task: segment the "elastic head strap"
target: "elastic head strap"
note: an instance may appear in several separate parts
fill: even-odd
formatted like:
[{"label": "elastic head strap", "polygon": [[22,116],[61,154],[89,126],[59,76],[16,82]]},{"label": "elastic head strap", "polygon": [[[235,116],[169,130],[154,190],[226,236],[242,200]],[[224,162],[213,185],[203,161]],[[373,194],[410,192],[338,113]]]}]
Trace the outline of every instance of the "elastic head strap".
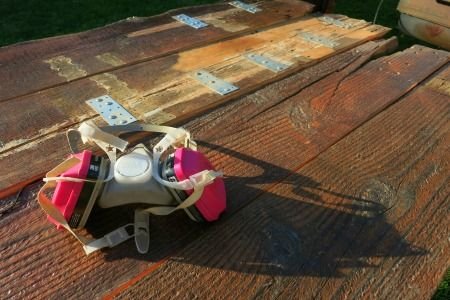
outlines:
[{"label": "elastic head strap", "polygon": [[47,173],[46,176],[47,181],[38,192],[38,202],[43,211],[74,236],[83,246],[84,251],[88,255],[93,252],[106,247],[112,247],[127,240],[134,236],[129,234],[126,228],[134,225],[132,223],[118,228],[99,239],[89,239],[74,232],[63,215],[60,211],[51,201],[46,194],[47,191],[56,187],[58,181],[64,180],[65,181],[73,181],[78,178],[62,177],[56,177],[59,175],[73,167],[81,161],[75,157],[71,157],[66,160]]},{"label": "elastic head strap", "polygon": [[202,194],[203,194],[204,188],[204,187],[200,186],[202,187],[194,187],[194,190],[192,194],[185,200],[182,203],[175,207],[167,206],[163,206],[153,207],[143,210],[146,212],[151,213],[155,215],[168,215],[176,211],[181,209],[185,209],[193,205],[200,199]]},{"label": "elastic head strap", "polygon": [[[136,123],[127,125],[107,126],[99,128],[92,121],[88,121],[81,124],[78,130],[80,134],[81,138],[84,143],[90,142],[96,143],[108,156],[110,160],[110,170],[108,178],[105,181],[111,180],[114,175],[114,167],[116,160],[116,149],[123,152],[129,143],[113,135],[130,132],[154,132],[167,133],[153,149],[153,162],[155,166],[158,166],[162,154],[171,147],[187,147],[196,150],[196,143],[192,140],[189,132],[182,128],[178,128],[148,124],[142,124]],[[153,168],[152,176],[161,184],[172,189],[189,190],[193,189],[195,185],[204,184],[209,184],[210,182],[194,180],[191,178],[202,176],[204,172],[196,173],[188,179],[177,182],[172,182],[162,179],[157,168]],[[222,174],[209,170],[209,178],[213,180]],[[74,148],[73,144],[72,134],[68,134],[69,144]]]},{"label": "elastic head strap", "polygon": [[91,242],[86,238],[77,234],[72,230],[64,217],[57,207],[53,205],[53,204],[49,199],[45,193],[48,190],[56,186],[56,181],[51,181],[45,183],[38,193],[38,201],[41,207],[45,212],[49,216],[59,223],[77,239],[81,244],[85,245]]},{"label": "elastic head strap", "polygon": [[38,201],[41,207],[45,212],[47,214],[59,223],[79,241],[83,245],[83,249],[87,255],[106,247],[113,247],[133,237],[135,234],[129,234],[127,230],[128,227],[133,227],[133,224],[127,224],[112,231],[101,238],[97,239],[90,239],[78,234],[71,228],[62,214],[56,206],[54,206],[45,193],[45,191],[56,186],[56,182],[52,181],[44,184],[38,194]]},{"label": "elastic head strap", "polygon": [[96,182],[96,180],[83,179],[79,178],[68,177],[64,177],[58,176],[61,174],[80,163],[80,161],[77,157],[73,156],[72,156],[67,159],[48,172],[47,172],[45,177],[43,179],[44,182],[59,181],[81,182],[86,182],[84,181],[92,182]]},{"label": "elastic head strap", "polygon": [[[38,202],[43,210],[52,218],[59,223],[68,231],[74,236],[76,237],[78,241],[84,245],[89,241],[85,238],[76,234],[70,227],[65,218],[59,210],[50,200],[45,193],[48,190],[56,187],[56,181],[51,181],[47,181],[42,187],[38,193]],[[56,177],[81,162],[77,157],[72,156],[67,159],[48,172],[47,171],[46,178],[58,178],[65,179],[65,177]]]}]

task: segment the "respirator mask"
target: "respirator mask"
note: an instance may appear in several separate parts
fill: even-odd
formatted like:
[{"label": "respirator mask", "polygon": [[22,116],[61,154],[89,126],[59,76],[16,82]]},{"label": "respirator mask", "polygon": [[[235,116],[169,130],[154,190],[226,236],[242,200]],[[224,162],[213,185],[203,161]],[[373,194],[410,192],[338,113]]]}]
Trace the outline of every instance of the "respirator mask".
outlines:
[{"label": "respirator mask", "polygon": [[[137,124],[97,127],[91,120],[82,124],[77,130],[68,130],[67,137],[73,154],[66,160],[47,173],[44,179],[45,184],[38,193],[39,203],[48,216],[48,220],[59,228],[63,227],[76,237],[83,245],[84,251],[88,254],[105,247],[112,247],[134,237],[137,249],[141,253],[147,253],[149,246],[149,214],[166,215],[178,210],[184,210],[190,219],[199,222],[217,220],[226,207],[225,188],[221,173],[214,170],[212,165],[204,155],[196,150],[196,144],[185,129],[145,124]],[[93,206],[97,205],[101,208],[109,208],[128,204],[148,204],[149,207],[135,210],[134,222],[118,228],[99,239],[91,240],[78,234],[74,230],[84,227],[91,213]],[[150,151],[142,143],[128,150],[128,142],[118,137],[120,134],[139,131],[158,132],[167,134]],[[107,158],[95,155],[89,150],[79,152],[76,146],[80,138],[83,143],[95,143],[107,154]],[[51,199],[47,196],[48,189],[54,189]]]}]

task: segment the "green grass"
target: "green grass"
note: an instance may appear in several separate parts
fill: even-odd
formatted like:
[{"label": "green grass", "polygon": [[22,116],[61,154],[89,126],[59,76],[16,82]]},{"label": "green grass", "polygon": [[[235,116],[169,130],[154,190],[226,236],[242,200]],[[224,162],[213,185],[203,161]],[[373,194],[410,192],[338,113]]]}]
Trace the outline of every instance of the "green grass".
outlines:
[{"label": "green grass", "polygon": [[[184,6],[196,5],[215,2],[219,0],[81,0],[0,0],[0,46],[6,45],[28,40],[63,34],[78,32],[101,26],[132,16],[148,16],[158,14],[171,9]],[[389,36],[395,35],[399,38],[400,50],[415,44],[426,44],[418,40],[404,35],[397,29],[398,13],[395,9],[399,0],[385,0],[379,13],[377,24],[384,25],[393,29]],[[350,0],[337,0],[335,12],[349,16],[372,21],[374,17],[379,0],[354,1]],[[450,269],[432,299],[436,300],[450,299]]]},{"label": "green grass", "polygon": [[450,299],[450,268],[449,268],[446,273],[443,280],[436,291],[432,299],[435,300],[446,300]]},{"label": "green grass", "polygon": [[[216,2],[220,2],[216,0],[84,0],[0,0],[0,46],[51,36],[77,32],[101,26],[132,16],[148,16],[158,14],[173,8]],[[384,0],[377,23],[393,28],[391,35],[399,36],[400,50],[417,43],[423,43],[415,39],[404,35],[396,29],[398,17],[396,6],[399,0]],[[336,12],[353,17],[372,21],[379,0],[354,1],[350,0],[337,0]]]},{"label": "green grass", "polygon": [[94,0],[0,0],[0,46],[6,45],[28,40],[82,31],[101,26],[132,16],[148,16],[158,14],[177,7],[197,5],[206,3],[219,2],[211,0]]}]

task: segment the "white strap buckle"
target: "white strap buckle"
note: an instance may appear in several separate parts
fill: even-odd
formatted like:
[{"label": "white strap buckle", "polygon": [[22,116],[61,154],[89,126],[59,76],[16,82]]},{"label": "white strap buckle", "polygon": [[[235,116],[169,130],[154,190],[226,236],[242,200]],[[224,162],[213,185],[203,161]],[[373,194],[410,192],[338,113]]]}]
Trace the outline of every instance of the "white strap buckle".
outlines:
[{"label": "white strap buckle", "polygon": [[127,224],[127,225],[120,227],[113,231],[105,235],[104,237],[107,242],[108,246],[111,248],[125,241],[134,236],[134,234],[130,235],[126,229],[126,228],[130,226],[131,230],[134,230],[134,224]]},{"label": "white strap buckle", "polygon": [[88,255],[94,252],[103,248],[108,247],[112,248],[121,243],[124,242],[134,236],[134,234],[129,234],[126,228],[131,228],[130,231],[133,232],[134,224],[128,224],[118,228],[99,239],[94,240],[84,245],[84,249],[86,254]]},{"label": "white strap buckle", "polygon": [[220,172],[208,170],[205,170],[190,176],[189,179],[191,182],[195,187],[204,186],[211,184],[217,177],[222,177],[224,172]]}]

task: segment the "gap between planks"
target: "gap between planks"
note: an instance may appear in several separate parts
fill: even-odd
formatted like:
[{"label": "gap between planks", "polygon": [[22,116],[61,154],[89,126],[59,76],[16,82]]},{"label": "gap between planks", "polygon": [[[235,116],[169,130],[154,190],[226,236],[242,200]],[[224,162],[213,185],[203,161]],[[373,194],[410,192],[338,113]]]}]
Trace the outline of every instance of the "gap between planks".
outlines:
[{"label": "gap between planks", "polygon": [[[264,1],[259,4],[264,8],[262,12],[249,18],[247,13],[236,9],[227,4],[218,4],[199,7],[177,9],[177,13],[186,12],[212,23],[207,29],[199,31],[181,25],[170,17],[175,11],[145,19],[133,20],[122,22],[98,29],[57,39],[46,40],[11,46],[0,49],[0,56],[7,56],[2,69],[7,73],[1,77],[11,78],[10,73],[19,74],[22,80],[18,81],[9,80],[0,87],[1,101],[5,101],[46,89],[63,85],[71,81],[80,79],[119,69],[128,65],[133,65],[182,51],[205,45],[225,39],[241,36],[256,30],[261,30],[300,18],[312,10],[312,4],[300,1],[295,2],[282,0],[275,1]],[[158,33],[136,36],[123,37],[127,33],[131,33],[137,29],[153,24],[153,29],[161,27],[166,28]],[[86,71],[73,73],[68,76],[58,76],[58,69],[70,68],[74,69],[79,66]],[[41,51],[56,43],[65,50],[48,53]],[[29,48],[34,50],[17,58],[15,52]],[[76,45],[74,49],[67,46],[70,41]],[[175,26],[168,26],[163,24],[174,24]],[[14,64],[8,65],[12,60]],[[217,22],[222,20],[224,24]]]},{"label": "gap between planks", "polygon": [[[97,115],[86,107],[84,101],[97,96],[101,93],[108,93],[142,119],[142,114],[145,121],[152,121],[144,118],[146,114],[152,114],[147,110],[152,107],[159,108],[166,102],[166,92],[181,86],[186,90],[180,100],[175,100],[175,105],[186,98],[186,93],[196,90],[200,90],[200,95],[206,94],[212,97],[218,97],[202,85],[197,83],[190,78],[189,73],[200,68],[206,68],[219,73],[242,63],[241,71],[246,75],[236,77],[224,76],[229,82],[241,81],[256,74],[260,75],[264,78],[275,79],[280,77],[248,62],[242,55],[250,49],[270,54],[283,60],[294,65],[291,69],[279,75],[283,77],[296,71],[295,65],[302,67],[309,66],[305,61],[317,60],[335,53],[333,49],[309,43],[295,37],[300,29],[304,30],[310,27],[324,36],[332,36],[336,39],[343,40],[342,46],[338,47],[336,53],[345,50],[369,39],[379,37],[388,31],[382,27],[370,27],[366,30],[368,24],[349,30],[340,30],[321,23],[315,18],[308,18],[307,20],[290,25],[285,25],[275,29],[193,50],[183,52],[175,56],[177,62],[173,65],[168,64],[169,70],[166,65],[149,64],[131,69],[126,81],[117,77],[126,70],[111,74],[107,73],[103,76],[94,76],[93,83],[106,90],[104,92],[94,91],[84,99],[80,99],[81,95],[70,97],[70,101],[74,107],[64,107],[66,99],[59,99],[57,94],[68,93],[60,89],[53,89],[55,93],[49,92],[43,95],[39,93],[36,97],[44,97],[52,102],[62,110],[69,110],[57,121],[57,116],[44,116],[46,120],[51,117],[51,128],[42,128],[44,122],[39,122],[40,114],[31,120],[37,125],[30,130],[40,131],[29,139],[34,140],[57,131],[61,123],[65,121],[63,128],[80,123],[80,119],[86,120],[89,116],[93,117]],[[132,86],[133,74],[140,77],[153,67],[161,72],[157,78],[149,78],[150,83],[142,83],[146,89],[140,91]],[[27,139],[19,139],[24,136],[23,132],[18,136],[19,140],[15,141],[7,137],[9,132],[4,132],[1,153],[27,143]],[[15,115],[6,120],[7,123],[15,121],[20,127],[30,124],[29,118]],[[25,97],[22,101],[27,110],[26,114],[32,114],[35,110],[31,103],[35,101],[33,97]],[[296,49],[295,53],[287,53],[282,49],[290,44],[291,48]],[[74,123],[69,123],[65,120],[76,117],[80,118]],[[151,102],[142,108],[141,112],[136,106]],[[377,32],[372,36],[363,37],[372,31]],[[258,83],[259,79],[253,79],[254,83]],[[347,41],[353,37],[356,41]],[[83,80],[83,82],[93,84],[89,81]],[[44,115],[49,113],[42,109]],[[79,104],[81,109],[75,110]],[[10,109],[6,105],[5,112]],[[288,29],[289,33],[283,34]],[[24,122],[24,125],[16,122]]]},{"label": "gap between planks", "polygon": [[[179,54],[175,64],[170,70],[162,71],[155,80],[164,86],[136,95],[136,90],[117,80],[116,75],[98,78],[95,83],[100,86],[108,86],[113,83],[118,94],[111,90],[110,94],[117,99],[136,116],[145,121],[154,123],[181,122],[199,113],[232,99],[249,93],[273,81],[284,77],[307,66],[318,62],[333,54],[341,52],[366,41],[380,36],[387,32],[385,28],[377,26],[363,26],[349,30],[331,28],[314,18],[310,18],[253,35],[249,37],[244,37]],[[39,97],[48,98],[56,104],[46,101],[47,108],[39,107],[40,113],[32,112],[37,116],[31,119],[27,117],[22,118],[13,113],[8,116],[14,115],[18,128],[26,126],[28,131],[38,131],[37,135],[27,138],[33,141],[27,144],[27,140],[23,138],[24,131],[20,132],[21,139],[8,142],[4,140],[3,153],[3,160],[10,156],[7,149],[9,147],[13,156],[20,151],[20,147],[25,147],[25,151],[37,146],[40,142],[45,141],[45,136],[59,131],[58,127],[66,128],[78,124],[80,116],[72,116],[72,120],[65,114],[64,109],[71,113],[79,112],[84,120],[97,116],[88,108],[78,104],[83,104],[85,99],[80,102],[78,93],[85,94],[86,87],[77,90],[72,89],[71,98],[76,97],[72,101],[65,103],[64,99],[49,95],[40,94]],[[263,53],[270,53],[275,56],[283,56],[285,61],[291,60],[294,65],[287,71],[277,75],[241,58],[242,52],[230,55],[227,44],[235,45],[242,39],[247,40],[252,43],[256,38],[258,46],[254,50],[261,50],[265,48],[267,40],[280,42],[271,46]],[[211,70],[226,80],[237,83],[242,88],[235,93],[222,97],[213,94],[205,87],[188,79],[186,73],[202,66],[196,60],[201,57],[208,48],[213,49],[216,56],[217,50],[222,48],[222,53],[208,63]],[[319,28],[320,35],[333,37],[342,43],[335,49],[314,45],[297,38],[291,39],[291,34],[295,35],[299,29],[305,30],[305,22],[313,28]],[[286,55],[283,49],[287,42],[294,44],[290,45],[304,50],[299,58],[290,53]],[[138,72],[149,72],[141,67],[130,69],[131,73],[121,72],[131,78],[140,77]],[[0,190],[10,187],[10,192],[14,192],[21,184],[12,182],[4,183]],[[30,122],[40,126],[49,121],[54,124],[50,128],[37,130]],[[181,79],[170,82],[170,78],[178,74],[184,74]],[[8,131],[3,134],[4,138],[12,138],[12,132]],[[49,106],[59,106],[58,113],[54,115],[55,109]],[[17,113],[28,114],[31,113],[20,109]],[[62,91],[56,90],[56,93],[68,94],[66,90]],[[305,63],[302,55],[312,60]],[[257,40],[260,36],[264,37],[263,43]],[[290,28],[291,33],[284,32],[285,28]],[[28,179],[38,177],[31,174]],[[57,123],[60,116],[63,123]],[[176,98],[167,104],[167,100]],[[36,101],[30,97],[27,101]],[[175,88],[167,89],[167,85]],[[15,101],[13,109],[18,105]],[[166,107],[162,111],[161,106]],[[155,89],[160,92],[154,93]],[[244,50],[242,46],[239,51]],[[6,195],[3,191],[2,196]],[[99,121],[98,117],[94,119]]]}]

